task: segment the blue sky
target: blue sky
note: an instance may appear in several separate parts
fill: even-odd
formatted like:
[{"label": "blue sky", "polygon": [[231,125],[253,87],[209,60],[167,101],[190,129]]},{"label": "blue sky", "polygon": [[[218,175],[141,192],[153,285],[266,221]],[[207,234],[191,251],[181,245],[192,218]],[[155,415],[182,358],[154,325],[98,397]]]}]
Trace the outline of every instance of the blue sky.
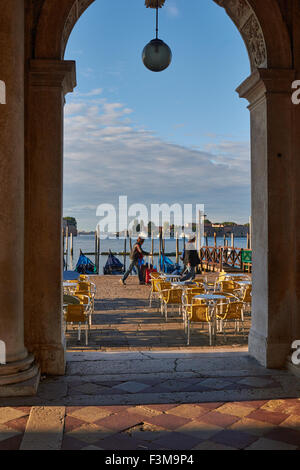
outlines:
[{"label": "blue sky", "polygon": [[243,223],[247,223],[250,213],[250,185],[249,114],[246,101],[239,98],[234,89],[250,74],[248,54],[239,32],[223,10],[211,0],[166,0],[166,5],[160,12],[160,36],[172,48],[173,60],[170,68],[161,73],[152,73],[143,66],[141,55],[144,45],[155,36],[155,11],[144,7],[144,0],[116,0],[112,1],[96,0],[79,20],[72,33],[67,47],[65,59],[77,61],[77,87],[74,93],[67,96],[65,112],[64,215],[77,217],[79,229],[93,230],[97,224],[96,209],[100,203],[117,203],[119,195],[127,195],[130,203],[193,203],[205,204],[205,212],[212,221],[234,220]]}]

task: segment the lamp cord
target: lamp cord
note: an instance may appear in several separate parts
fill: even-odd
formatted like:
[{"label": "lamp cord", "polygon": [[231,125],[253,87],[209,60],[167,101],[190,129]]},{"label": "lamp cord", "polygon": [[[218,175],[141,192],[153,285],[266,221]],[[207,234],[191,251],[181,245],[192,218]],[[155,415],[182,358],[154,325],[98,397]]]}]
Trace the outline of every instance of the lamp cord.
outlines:
[{"label": "lamp cord", "polygon": [[159,0],[157,0],[156,15],[156,39],[158,39],[158,32],[159,28],[158,21],[159,16],[158,12],[159,4]]}]

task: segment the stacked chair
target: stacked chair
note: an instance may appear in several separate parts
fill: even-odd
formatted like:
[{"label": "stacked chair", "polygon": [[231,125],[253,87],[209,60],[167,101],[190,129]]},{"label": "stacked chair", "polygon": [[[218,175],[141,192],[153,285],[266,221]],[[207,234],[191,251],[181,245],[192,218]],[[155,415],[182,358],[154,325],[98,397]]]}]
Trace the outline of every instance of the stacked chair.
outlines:
[{"label": "stacked chair", "polygon": [[65,288],[63,299],[64,305],[64,313],[66,328],[67,331],[68,324],[77,325],[78,327],[78,339],[80,342],[81,332],[81,326],[84,325],[86,332],[86,345],[88,345],[88,335],[90,327],[92,324],[92,316],[94,312],[94,300],[96,289],[96,285],[90,282],[88,276],[81,275],[78,281],[70,281],[70,284],[77,284],[75,286]]}]

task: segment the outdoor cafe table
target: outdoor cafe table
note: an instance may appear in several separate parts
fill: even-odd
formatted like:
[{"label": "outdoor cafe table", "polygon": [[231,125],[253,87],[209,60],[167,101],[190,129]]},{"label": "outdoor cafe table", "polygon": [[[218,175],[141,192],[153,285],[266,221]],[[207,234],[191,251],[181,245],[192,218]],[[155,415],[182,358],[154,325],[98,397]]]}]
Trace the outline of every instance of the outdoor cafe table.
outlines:
[{"label": "outdoor cafe table", "polygon": [[67,290],[74,290],[78,285],[78,283],[67,282],[63,282],[63,288]]},{"label": "outdoor cafe table", "polygon": [[242,277],[246,279],[249,279],[249,276],[247,274],[241,273],[227,273],[223,276],[227,278]]},{"label": "outdoor cafe table", "polygon": [[196,286],[196,284],[192,281],[181,281],[177,282],[171,282],[171,286],[174,287],[187,287],[187,288],[191,286]]},{"label": "outdoor cafe table", "polygon": [[169,274],[171,275],[165,274],[164,275],[165,279],[168,280],[172,281],[173,280],[180,279],[181,275],[175,275]]},{"label": "outdoor cafe table", "polygon": [[194,299],[198,299],[207,300],[208,304],[211,309],[213,321],[213,338],[215,341],[216,333],[216,318],[215,307],[216,303],[220,300],[226,300],[226,297],[222,295],[206,294],[201,294],[196,296],[195,295]]},{"label": "outdoor cafe table", "polygon": [[67,282],[63,282],[63,287],[69,288],[68,287],[72,288],[78,286],[78,283]]}]

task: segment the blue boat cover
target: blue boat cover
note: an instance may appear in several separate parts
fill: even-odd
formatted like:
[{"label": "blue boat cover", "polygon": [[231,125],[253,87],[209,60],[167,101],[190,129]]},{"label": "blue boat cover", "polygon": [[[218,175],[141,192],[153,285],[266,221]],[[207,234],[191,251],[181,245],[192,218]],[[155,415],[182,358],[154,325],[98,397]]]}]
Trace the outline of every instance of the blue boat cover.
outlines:
[{"label": "blue boat cover", "polygon": [[108,258],[106,263],[103,269],[103,273],[106,275],[117,274],[123,274],[124,272],[124,266],[119,260],[119,259],[114,256],[110,250]]},{"label": "blue boat cover", "polygon": [[87,257],[81,251],[80,254],[75,270],[76,271],[81,274],[97,274],[97,269],[94,263]]},{"label": "blue boat cover", "polygon": [[180,274],[181,272],[181,268],[179,264],[175,263],[172,262],[168,257],[161,255],[161,265],[163,272],[164,272],[168,274]]}]

